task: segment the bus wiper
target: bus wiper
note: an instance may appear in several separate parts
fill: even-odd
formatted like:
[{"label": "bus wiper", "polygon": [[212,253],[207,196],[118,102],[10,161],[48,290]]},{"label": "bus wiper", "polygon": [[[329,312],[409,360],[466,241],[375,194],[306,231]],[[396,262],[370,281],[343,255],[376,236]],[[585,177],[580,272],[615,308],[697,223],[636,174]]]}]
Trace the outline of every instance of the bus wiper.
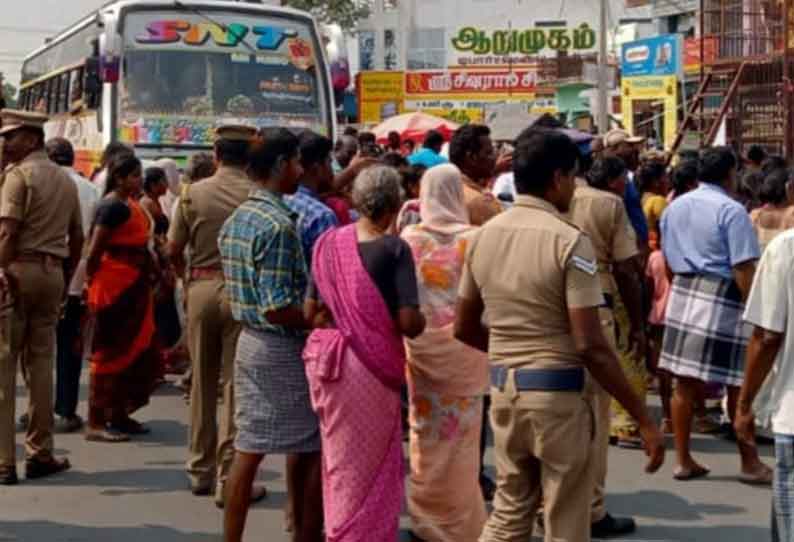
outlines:
[{"label": "bus wiper", "polygon": [[[209,22],[219,27],[228,34],[230,31],[229,27],[221,21],[216,20],[197,8],[185,5],[184,3],[179,0],[173,0],[175,6],[182,9],[189,11],[195,14]],[[239,41],[253,54],[258,56],[258,51],[243,38]]]}]

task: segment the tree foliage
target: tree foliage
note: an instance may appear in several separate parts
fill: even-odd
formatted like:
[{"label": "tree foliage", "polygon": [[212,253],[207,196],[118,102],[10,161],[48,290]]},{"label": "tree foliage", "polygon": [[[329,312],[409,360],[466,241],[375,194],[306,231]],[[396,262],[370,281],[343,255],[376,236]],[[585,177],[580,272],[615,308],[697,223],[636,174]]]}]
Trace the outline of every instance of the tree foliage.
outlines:
[{"label": "tree foliage", "polygon": [[17,102],[17,88],[10,83],[4,81],[2,88],[0,91],[0,98],[4,98],[7,108],[16,108]]},{"label": "tree foliage", "polygon": [[371,8],[372,0],[282,0],[282,5],[304,10],[309,11],[320,21],[324,23],[334,23],[340,25],[344,31],[350,31],[355,28],[359,20],[367,18],[371,12]]}]

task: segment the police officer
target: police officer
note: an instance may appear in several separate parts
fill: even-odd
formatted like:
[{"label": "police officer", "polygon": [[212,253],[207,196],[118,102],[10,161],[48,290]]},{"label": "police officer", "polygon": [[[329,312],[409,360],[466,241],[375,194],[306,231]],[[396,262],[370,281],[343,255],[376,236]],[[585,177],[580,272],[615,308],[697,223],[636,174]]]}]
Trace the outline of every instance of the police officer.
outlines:
[{"label": "police officer", "polygon": [[[252,185],[245,172],[250,144],[256,135],[255,128],[244,126],[222,126],[217,129],[214,150],[218,168],[214,176],[191,185],[184,185],[169,233],[169,253],[178,270],[183,272],[186,282],[187,326],[188,346],[193,366],[190,406],[191,423],[187,469],[191,490],[196,496],[214,494],[217,506],[223,507],[223,486],[233,458],[234,406],[232,385],[234,356],[240,328],[232,317],[224,292],[223,275],[217,241],[219,231],[226,220],[240,204],[246,200]],[[220,427],[216,424],[219,382],[223,382],[223,403]],[[265,496],[265,487],[253,489],[252,500],[259,500]],[[185,265],[184,252],[187,247],[189,265]]]},{"label": "police officer", "polygon": [[[627,169],[624,162],[617,158],[607,158],[596,162],[589,173],[588,180],[576,179],[577,184],[567,217],[587,235],[593,245],[598,267],[598,273],[605,300],[604,306],[600,310],[604,336],[616,350],[615,335],[614,300],[619,296],[635,324],[630,335],[639,350],[644,350],[645,340],[643,330],[642,294],[640,288],[642,277],[637,276],[638,265],[635,261],[639,255],[636,237],[621,197],[626,180]],[[592,387],[596,421],[596,439],[594,457],[591,466],[595,472],[595,492],[592,514],[592,536],[599,538],[627,534],[635,530],[635,522],[630,518],[616,518],[607,513],[604,498],[607,469],[610,423],[610,396],[594,381]]]},{"label": "police officer", "polygon": [[[664,439],[624,377],[612,348],[602,333],[598,308],[604,303],[593,246],[586,235],[560,215],[569,209],[575,186],[574,177],[578,154],[577,146],[563,133],[528,130],[519,136],[514,156],[515,181],[518,194],[514,207],[485,224],[470,242],[462,279],[455,331],[457,338],[488,353],[492,363],[491,414],[498,480],[493,512],[481,535],[480,542],[523,541],[531,538],[535,516],[542,496],[547,540],[578,542],[590,539],[592,492],[581,489],[593,487],[594,427],[592,396],[588,391],[590,375],[640,421],[649,461],[647,471],[655,472],[664,460]],[[483,314],[487,311],[489,328],[483,327]]]},{"label": "police officer", "polygon": [[68,276],[79,260],[84,240],[77,188],[67,174],[49,159],[44,150],[44,115],[5,109],[0,112],[0,138],[3,144],[4,158],[10,165],[6,170],[0,196],[0,288],[4,312],[0,319],[0,478],[0,484],[9,485],[17,483],[14,418],[17,362],[21,359],[29,391],[29,419],[25,444],[26,458],[26,478],[35,479],[60,472],[70,467],[68,460],[58,460],[53,455],[53,367],[55,355],[55,332]]}]

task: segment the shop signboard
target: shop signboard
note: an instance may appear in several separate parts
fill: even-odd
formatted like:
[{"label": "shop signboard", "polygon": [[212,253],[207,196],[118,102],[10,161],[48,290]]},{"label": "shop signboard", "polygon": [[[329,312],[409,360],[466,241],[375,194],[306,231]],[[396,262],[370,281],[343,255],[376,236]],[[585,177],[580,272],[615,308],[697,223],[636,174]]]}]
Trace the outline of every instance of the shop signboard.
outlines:
[{"label": "shop signboard", "polygon": [[371,71],[373,72],[359,72],[356,84],[358,98],[359,122],[363,124],[376,124],[387,118],[402,113],[404,109],[404,73],[395,71],[385,72]]},{"label": "shop signboard", "polygon": [[559,53],[580,54],[595,52],[597,47],[597,33],[586,21],[577,26],[543,27],[538,26],[518,29],[485,29],[474,26],[467,26],[452,32],[449,45],[451,67],[495,67],[511,65],[515,66],[532,64],[537,57],[555,56]]},{"label": "shop signboard", "polygon": [[663,139],[665,148],[670,149],[677,133],[677,109],[678,81],[675,75],[667,76],[624,77],[621,84],[622,103],[621,107],[624,127],[630,132],[634,132],[634,101],[649,101],[663,105],[663,114],[664,128]]},{"label": "shop signboard", "polygon": [[[707,36],[702,38],[689,38],[684,41],[684,73],[692,73],[699,72],[703,60],[707,65],[716,61],[718,50],[718,42],[716,37],[712,36]],[[701,51],[701,40],[702,42],[702,54]]]},{"label": "shop signboard", "polygon": [[419,71],[407,73],[405,79],[405,94],[407,100],[414,99],[442,98],[447,97],[451,99],[497,99],[502,100],[511,96],[533,99],[537,85],[537,71],[533,69],[518,69],[520,70],[489,71],[459,70],[437,71]]},{"label": "shop signboard", "polygon": [[623,77],[649,76],[670,76],[679,74],[681,67],[681,40],[679,35],[665,35],[657,37],[639,40],[623,44],[621,59],[621,69]]}]

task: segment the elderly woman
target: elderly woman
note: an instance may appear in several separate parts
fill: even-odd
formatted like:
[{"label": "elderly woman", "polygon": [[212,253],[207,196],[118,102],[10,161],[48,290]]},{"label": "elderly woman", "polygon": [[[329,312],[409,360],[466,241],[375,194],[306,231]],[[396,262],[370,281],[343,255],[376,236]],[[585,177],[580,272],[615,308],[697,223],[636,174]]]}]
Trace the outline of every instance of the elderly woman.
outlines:
[{"label": "elderly woman", "polygon": [[361,218],[358,222],[326,233],[316,244],[313,255],[312,281],[306,304],[306,317],[316,328],[310,337],[304,353],[313,406],[319,418],[323,444],[323,487],[326,536],[329,542],[358,542],[364,540],[396,540],[403,497],[403,470],[400,391],[405,379],[405,354],[402,336],[415,338],[423,332],[426,323],[419,309],[415,269],[409,246],[400,238],[386,234],[393,224],[400,207],[400,176],[393,168],[373,167],[362,172],[354,183],[353,200]]},{"label": "elderly woman", "polygon": [[473,231],[465,204],[460,171],[454,165],[442,165],[431,169],[424,175],[419,199],[422,224],[407,227],[401,235],[411,248],[416,267],[421,309],[428,320],[425,332],[417,338],[407,340],[410,411],[410,469],[408,509],[412,519],[414,535],[428,542],[477,542],[487,518],[484,499],[478,482],[480,467],[480,430],[483,412],[483,398],[489,387],[488,356],[454,339],[453,332],[458,288],[463,268],[467,234]]}]

